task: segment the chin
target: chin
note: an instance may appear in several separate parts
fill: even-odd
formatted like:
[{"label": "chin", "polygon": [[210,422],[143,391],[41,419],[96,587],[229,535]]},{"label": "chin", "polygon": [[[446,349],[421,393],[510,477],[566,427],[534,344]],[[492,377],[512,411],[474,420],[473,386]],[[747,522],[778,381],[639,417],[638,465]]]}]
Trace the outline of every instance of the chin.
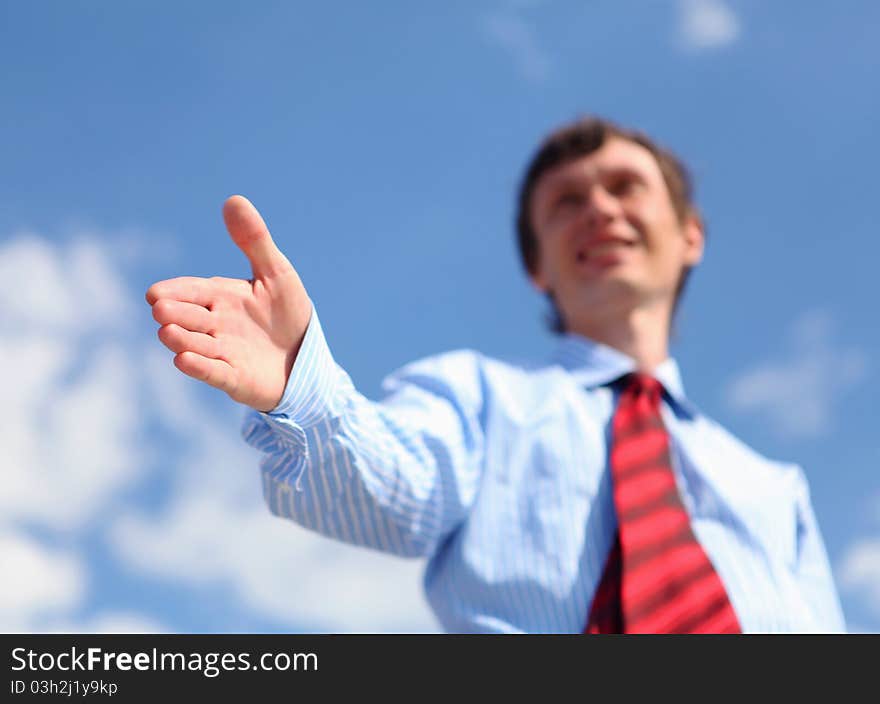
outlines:
[{"label": "chin", "polygon": [[[609,276],[598,279],[593,276],[589,282],[582,282],[576,289],[566,293],[563,297],[557,297],[557,301],[566,310],[578,310],[595,313],[597,307],[605,307],[614,308],[638,303],[643,297],[642,287],[638,286],[634,281],[624,276]],[[572,305],[565,305],[565,300],[570,300]]]}]

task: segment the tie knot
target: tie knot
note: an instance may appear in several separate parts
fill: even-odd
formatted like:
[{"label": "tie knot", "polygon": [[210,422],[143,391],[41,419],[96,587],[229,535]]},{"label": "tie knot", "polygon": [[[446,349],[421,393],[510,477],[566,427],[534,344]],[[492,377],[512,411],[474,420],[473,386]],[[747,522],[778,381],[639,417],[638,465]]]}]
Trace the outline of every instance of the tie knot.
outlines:
[{"label": "tie knot", "polygon": [[653,397],[659,397],[662,393],[662,384],[655,378],[649,374],[642,372],[632,372],[623,378],[625,390],[636,395],[644,394]]}]

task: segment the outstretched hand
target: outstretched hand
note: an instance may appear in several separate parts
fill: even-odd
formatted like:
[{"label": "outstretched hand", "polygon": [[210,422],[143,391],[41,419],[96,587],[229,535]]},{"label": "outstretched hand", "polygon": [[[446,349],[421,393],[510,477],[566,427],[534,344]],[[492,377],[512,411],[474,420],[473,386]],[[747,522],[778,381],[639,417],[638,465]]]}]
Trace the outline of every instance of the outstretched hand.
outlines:
[{"label": "outstretched hand", "polygon": [[269,411],[277,405],[281,398],[309,322],[312,305],[295,269],[275,244],[262,218],[254,206],[243,196],[232,196],[224,204],[223,217],[230,236],[250,261],[253,277],[250,281],[218,277],[181,277],[157,282],[148,289],[146,298],[155,319],[161,326],[158,332],[159,339],[175,354],[174,364],[182,372],[226,392],[234,400],[260,411]]}]

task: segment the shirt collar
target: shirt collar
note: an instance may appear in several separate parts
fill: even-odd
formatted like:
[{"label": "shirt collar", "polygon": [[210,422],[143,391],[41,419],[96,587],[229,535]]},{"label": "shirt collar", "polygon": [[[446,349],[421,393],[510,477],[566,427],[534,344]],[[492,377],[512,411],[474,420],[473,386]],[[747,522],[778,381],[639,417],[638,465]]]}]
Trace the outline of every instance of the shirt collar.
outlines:
[{"label": "shirt collar", "polygon": [[[592,388],[608,384],[623,375],[636,370],[637,366],[633,359],[619,350],[574,333],[565,333],[561,335],[552,360],[567,370],[581,387]],[[653,370],[652,375],[662,384],[667,395],[673,400],[688,414],[693,415],[697,412],[686,396],[679,368],[674,358],[669,357]]]}]

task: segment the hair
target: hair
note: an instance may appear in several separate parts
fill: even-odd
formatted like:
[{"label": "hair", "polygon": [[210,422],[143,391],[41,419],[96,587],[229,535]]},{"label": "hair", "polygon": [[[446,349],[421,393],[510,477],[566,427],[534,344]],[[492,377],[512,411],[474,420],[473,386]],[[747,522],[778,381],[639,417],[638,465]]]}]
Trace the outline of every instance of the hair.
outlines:
[{"label": "hair", "polygon": [[[519,188],[516,220],[517,241],[522,262],[528,274],[534,274],[538,261],[538,240],[532,224],[531,211],[532,196],[542,176],[550,170],[597,151],[609,138],[617,137],[640,145],[653,155],[659,167],[668,191],[673,208],[682,224],[688,217],[695,217],[702,222],[699,211],[693,200],[693,187],[688,169],[680,159],[670,151],[656,143],[642,132],[622,127],[608,120],[592,116],[588,116],[562,126],[547,136],[531,159]],[[552,332],[560,334],[566,332],[565,323],[551,292],[547,293],[551,308],[548,321]],[[673,310],[674,315],[690,274],[691,267],[684,267],[676,289]]]}]

